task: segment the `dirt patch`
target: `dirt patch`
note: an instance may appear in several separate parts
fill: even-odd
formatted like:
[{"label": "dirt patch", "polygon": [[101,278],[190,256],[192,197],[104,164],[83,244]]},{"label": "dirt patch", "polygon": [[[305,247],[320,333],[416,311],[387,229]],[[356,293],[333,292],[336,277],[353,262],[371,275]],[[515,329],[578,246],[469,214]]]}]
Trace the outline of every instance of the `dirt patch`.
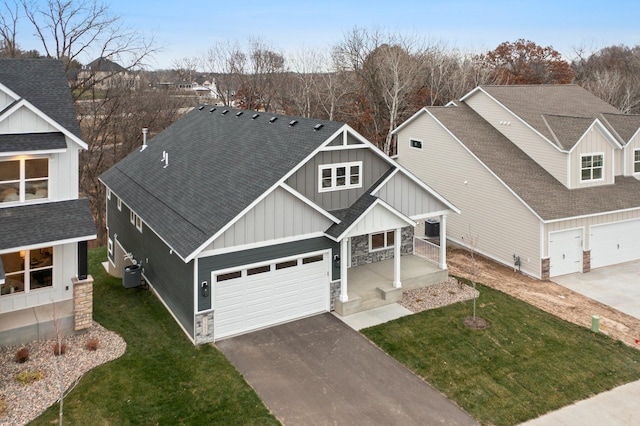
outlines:
[{"label": "dirt patch", "polygon": [[475,318],[472,316],[468,316],[464,318],[463,322],[469,329],[476,330],[482,330],[486,329],[490,327],[490,323],[486,320],[483,318],[476,316]]},{"label": "dirt patch", "polygon": [[[640,349],[640,320],[623,313],[601,303],[563,287],[551,281],[547,282],[532,278],[476,254],[477,282],[481,283],[515,297],[563,319],[591,329],[591,320],[593,315],[598,315],[600,319],[600,331],[613,338],[622,341],[630,346]],[[468,250],[457,248],[448,248],[447,253],[447,263],[450,274],[471,279],[471,258]]]}]

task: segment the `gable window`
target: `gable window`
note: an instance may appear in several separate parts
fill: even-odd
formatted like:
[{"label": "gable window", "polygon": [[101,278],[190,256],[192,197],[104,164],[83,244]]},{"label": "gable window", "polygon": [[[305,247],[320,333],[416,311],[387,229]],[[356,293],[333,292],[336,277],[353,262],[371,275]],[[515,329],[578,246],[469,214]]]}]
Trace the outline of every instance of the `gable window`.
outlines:
[{"label": "gable window", "polygon": [[117,208],[120,212],[122,209],[122,202],[120,198],[117,198]]},{"label": "gable window", "polygon": [[23,159],[4,161],[0,161],[0,203],[11,202],[23,202],[27,200],[48,198],[49,169],[48,171],[49,162],[48,158],[33,158],[31,159]]},{"label": "gable window", "polygon": [[640,173],[640,149],[635,149],[634,152],[634,162],[633,160],[634,173]]},{"label": "gable window", "polygon": [[411,139],[410,142],[410,146],[413,148],[420,149],[421,151],[422,147],[422,141],[416,140]]},{"label": "gable window", "polygon": [[319,192],[324,192],[344,189],[357,188],[362,187],[362,161],[357,162],[341,163],[326,165],[319,166]]},{"label": "gable window", "polygon": [[130,222],[133,226],[134,224],[138,230],[138,231],[142,232],[142,220],[137,214],[132,211],[130,211]]},{"label": "gable window", "polygon": [[53,251],[52,247],[42,248],[43,249],[21,251],[3,254],[0,256],[5,270],[5,283],[1,288],[1,296],[26,292],[53,286]]},{"label": "gable window", "polygon": [[395,231],[388,231],[379,233],[370,234],[370,239],[369,243],[370,251],[374,251],[381,250],[393,247],[394,245]]},{"label": "gable window", "polygon": [[590,154],[586,155],[581,155],[581,181],[590,181],[603,179],[603,154]]}]

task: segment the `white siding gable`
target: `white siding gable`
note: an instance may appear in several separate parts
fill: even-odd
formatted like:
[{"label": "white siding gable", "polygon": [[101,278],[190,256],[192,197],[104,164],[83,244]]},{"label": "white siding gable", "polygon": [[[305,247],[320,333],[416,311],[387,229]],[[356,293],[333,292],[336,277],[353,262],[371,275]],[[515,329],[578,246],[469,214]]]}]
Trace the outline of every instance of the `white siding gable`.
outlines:
[{"label": "white siding gable", "polygon": [[60,130],[51,125],[40,116],[29,109],[25,106],[21,106],[16,110],[4,116],[0,117],[0,133],[4,134],[27,133],[51,132],[60,131]]}]

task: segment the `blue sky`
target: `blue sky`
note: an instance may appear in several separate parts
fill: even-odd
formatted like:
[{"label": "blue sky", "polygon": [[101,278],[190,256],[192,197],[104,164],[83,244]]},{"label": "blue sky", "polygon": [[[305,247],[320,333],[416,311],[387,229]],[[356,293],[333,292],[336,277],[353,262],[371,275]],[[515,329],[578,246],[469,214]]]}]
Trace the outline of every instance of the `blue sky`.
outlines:
[{"label": "blue sky", "polygon": [[[355,27],[381,29],[386,31],[420,35],[433,42],[468,51],[478,52],[491,50],[504,41],[514,41],[519,38],[529,39],[542,46],[551,45],[568,59],[572,57],[573,49],[578,46],[597,48],[615,44],[640,45],[640,2],[636,0],[588,1],[447,0],[439,1],[427,0],[363,1],[337,0],[295,1],[287,0],[252,2],[241,2],[230,0],[189,1],[181,0],[111,0],[107,2],[112,13],[121,16],[124,24],[148,35],[153,34],[162,51],[156,58],[152,68],[168,68],[177,59],[196,56],[219,41],[231,40],[243,43],[255,36],[285,53],[307,48],[326,49],[344,39],[345,34]],[[18,33],[19,45],[25,48],[39,48],[29,37],[31,31],[27,29]]]}]

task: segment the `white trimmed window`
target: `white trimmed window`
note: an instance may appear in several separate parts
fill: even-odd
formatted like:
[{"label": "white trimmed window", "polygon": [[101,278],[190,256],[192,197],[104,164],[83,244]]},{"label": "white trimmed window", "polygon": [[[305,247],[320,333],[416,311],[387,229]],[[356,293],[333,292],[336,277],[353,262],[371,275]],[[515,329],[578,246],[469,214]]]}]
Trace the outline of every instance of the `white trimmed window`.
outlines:
[{"label": "white trimmed window", "polygon": [[422,141],[413,139],[411,139],[410,142],[410,147],[417,149],[422,150],[423,145]]},{"label": "white trimmed window", "polygon": [[110,238],[108,238],[108,253],[111,255],[113,255],[113,240]]},{"label": "white trimmed window", "polygon": [[603,169],[603,154],[586,154],[581,156],[581,182],[590,181],[602,180],[604,176]]},{"label": "white trimmed window", "polygon": [[142,221],[140,217],[135,213],[132,211],[130,211],[130,222],[133,226],[134,224],[138,230],[138,231],[142,232]]},{"label": "white trimmed window", "polygon": [[376,251],[385,249],[390,248],[394,246],[395,231],[387,231],[385,232],[370,234],[369,239],[369,245],[370,251]]},{"label": "white trimmed window", "polygon": [[111,190],[109,189],[107,189],[107,193],[106,195],[108,200],[111,200]]},{"label": "white trimmed window", "polygon": [[319,192],[323,192],[362,187],[362,161],[356,161],[358,162],[339,163],[328,165],[319,165]]},{"label": "white trimmed window", "polygon": [[117,208],[120,212],[122,209],[122,202],[120,198],[117,198]]},{"label": "white trimmed window", "polygon": [[3,254],[0,257],[4,266],[6,276],[5,279],[5,284],[0,287],[0,296],[9,295],[37,290],[43,288],[51,288],[53,285],[53,247],[46,247],[46,248],[27,250]]},{"label": "white trimmed window", "polygon": [[37,199],[45,199],[49,197],[48,189],[49,183],[49,158],[23,158],[15,160],[0,161],[0,203],[11,202],[22,202]]},{"label": "white trimmed window", "polygon": [[640,149],[636,149],[634,150],[634,154],[633,167],[634,173],[640,173]]}]

